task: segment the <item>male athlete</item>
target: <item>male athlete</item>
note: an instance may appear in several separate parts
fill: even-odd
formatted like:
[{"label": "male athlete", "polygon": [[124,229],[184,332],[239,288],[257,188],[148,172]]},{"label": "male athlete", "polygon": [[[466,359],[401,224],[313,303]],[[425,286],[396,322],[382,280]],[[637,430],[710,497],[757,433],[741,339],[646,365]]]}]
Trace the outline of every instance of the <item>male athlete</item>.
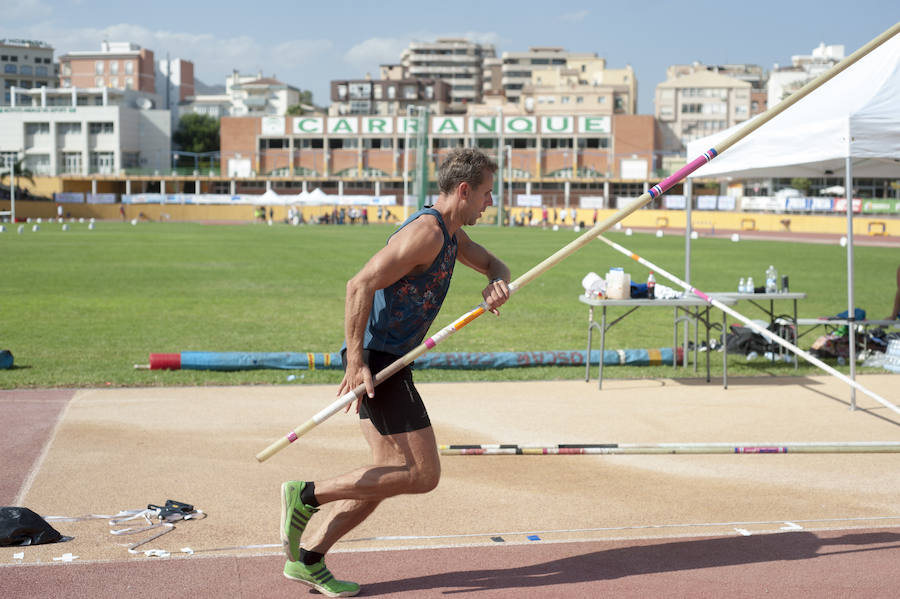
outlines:
[{"label": "male athlete", "polygon": [[[317,481],[289,481],[282,484],[282,523],[281,534],[288,560],[283,575],[303,583],[330,597],[354,596],[361,590],[358,584],[335,579],[324,563],[324,556],[334,543],[369,516],[382,500],[400,494],[429,492],[437,486],[440,476],[440,464],[434,433],[424,404],[413,383],[411,369],[407,366],[375,388],[374,375],[422,343],[445,298],[456,260],[486,276],[489,282],[481,294],[491,312],[498,314],[497,308],[508,300],[509,267],[462,231],[462,225],[473,225],[490,204],[497,164],[480,150],[468,148],[452,150],[438,169],[439,195],[434,207],[414,213],[347,284],[344,361],[345,375],[337,392],[340,397],[364,383],[367,394],[356,402],[362,431],[372,451],[372,463],[335,478]],[[320,505],[338,502],[312,538],[300,539],[307,524]]]}]

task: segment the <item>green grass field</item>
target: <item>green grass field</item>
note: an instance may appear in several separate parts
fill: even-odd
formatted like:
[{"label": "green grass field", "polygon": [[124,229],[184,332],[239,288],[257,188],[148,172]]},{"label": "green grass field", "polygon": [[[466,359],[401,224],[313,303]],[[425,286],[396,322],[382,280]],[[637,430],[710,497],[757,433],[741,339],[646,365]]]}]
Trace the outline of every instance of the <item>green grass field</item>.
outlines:
[{"label": "green grass field", "polygon": [[[147,362],[149,353],[191,351],[337,351],[342,343],[344,285],[394,229],[389,225],[351,226],[221,225],[99,222],[93,232],[84,224],[72,224],[66,233],[59,224],[42,224],[40,232],[18,234],[10,227],[0,235],[0,298],[0,349],[12,350],[17,367],[0,372],[1,388],[126,385],[214,385],[287,383],[288,374],[298,375],[295,383],[338,383],[341,371],[288,372],[284,371],[202,372],[135,371],[132,365]],[[510,351],[585,349],[588,308],[578,301],[583,276],[591,270],[603,275],[611,266],[624,266],[634,280],[644,281],[648,270],[597,241],[574,254],[518,292],[502,311],[501,319],[486,314],[440,345],[435,351]],[[846,309],[846,249],[827,245],[699,238],[693,245],[693,285],[705,291],[733,291],[740,276],[752,275],[759,285],[770,262],[790,277],[791,289],[809,294],[800,304],[800,317],[831,315]],[[479,226],[469,234],[509,263],[515,278],[579,235],[569,230],[514,229]],[[896,249],[856,247],[856,302],[874,318],[883,318],[890,309],[893,293],[891,274],[896,270]],[[607,348],[651,348],[672,346],[672,310],[645,309],[619,323],[608,335]],[[419,381],[574,379],[584,377],[583,367],[539,367],[484,371],[421,370],[416,376]],[[679,276],[684,272],[684,238],[615,233],[609,237]],[[449,296],[434,328],[444,326],[479,303],[483,277],[459,264]],[[729,359],[730,376],[794,374],[793,365],[746,361],[741,355]],[[696,376],[692,368],[652,367],[606,367],[607,377]],[[752,319],[762,315],[745,302],[736,309]],[[722,371],[718,354],[712,358],[713,374]],[[816,367],[801,365],[800,373],[819,373]],[[803,337],[800,345],[807,349],[816,335]]]}]

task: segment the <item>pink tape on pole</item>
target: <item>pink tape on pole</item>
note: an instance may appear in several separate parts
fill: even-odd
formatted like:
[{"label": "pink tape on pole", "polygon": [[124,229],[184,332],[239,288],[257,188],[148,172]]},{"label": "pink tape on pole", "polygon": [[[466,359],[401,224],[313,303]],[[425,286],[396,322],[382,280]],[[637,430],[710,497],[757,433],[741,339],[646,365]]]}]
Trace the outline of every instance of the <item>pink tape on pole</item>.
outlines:
[{"label": "pink tape on pole", "polygon": [[654,199],[666,191],[679,182],[685,177],[716,157],[717,153],[715,149],[711,149],[702,155],[696,158],[673,174],[663,180],[648,191],[652,198]]},{"label": "pink tape on pole", "polygon": [[288,433],[287,438],[290,443],[291,443],[295,442],[298,438],[297,434],[293,431],[292,431]]},{"label": "pink tape on pole", "polygon": [[424,343],[428,349],[432,349],[436,346],[436,342],[431,338],[427,338]]},{"label": "pink tape on pole", "polygon": [[696,289],[697,288],[691,288],[691,292],[695,294],[695,295],[708,302],[711,302],[712,300],[709,296],[701,291]]}]

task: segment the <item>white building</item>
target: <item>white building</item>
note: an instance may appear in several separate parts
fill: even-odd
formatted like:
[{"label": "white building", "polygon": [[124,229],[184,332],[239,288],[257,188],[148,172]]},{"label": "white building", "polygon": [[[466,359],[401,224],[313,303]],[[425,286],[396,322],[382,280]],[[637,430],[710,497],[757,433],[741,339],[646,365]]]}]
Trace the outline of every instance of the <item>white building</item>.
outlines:
[{"label": "white building", "polygon": [[300,90],[276,79],[264,77],[261,71],[255,76],[242,75],[235,70],[226,80],[225,94],[193,95],[185,99],[179,106],[179,115],[194,113],[207,115],[217,119],[226,116],[284,116],[290,106],[300,103]]},{"label": "white building", "polygon": [[44,88],[39,90],[17,90],[18,96],[29,96],[28,105],[0,106],[0,153],[15,153],[24,158],[26,168],[39,175],[55,176],[65,174],[88,175],[94,173],[113,174],[129,169],[161,170],[169,167],[171,130],[169,111],[156,109],[161,99],[154,95],[135,91],[104,88],[81,89],[77,88],[51,89]]},{"label": "white building", "polygon": [[450,109],[464,110],[467,104],[482,102],[483,91],[484,59],[496,57],[494,45],[477,43],[464,39],[451,39],[447,38],[429,42],[412,42],[403,52],[401,62],[411,78],[442,79],[451,85]]},{"label": "white building", "polygon": [[776,63],[769,76],[767,88],[767,96],[768,106],[773,106],[817,76],[826,71],[844,58],[844,45],[826,45],[822,43],[808,55],[792,55],[792,65],[788,67],[781,67]]}]

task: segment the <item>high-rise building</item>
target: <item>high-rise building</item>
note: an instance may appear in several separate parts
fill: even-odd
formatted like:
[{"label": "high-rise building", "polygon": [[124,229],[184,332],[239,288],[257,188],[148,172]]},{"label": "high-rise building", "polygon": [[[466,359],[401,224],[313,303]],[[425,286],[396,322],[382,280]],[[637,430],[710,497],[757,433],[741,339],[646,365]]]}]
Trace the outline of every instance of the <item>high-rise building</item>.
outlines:
[{"label": "high-rise building", "polygon": [[453,39],[445,38],[430,42],[412,42],[402,54],[401,61],[411,78],[443,79],[451,86],[449,111],[465,111],[466,104],[482,102],[483,94],[483,81],[484,59],[495,57],[494,45],[477,43],[464,39]]},{"label": "high-rise building", "polygon": [[663,151],[682,151],[688,141],[709,135],[747,120],[750,115],[752,85],[748,82],[723,75],[704,69],[699,69],[683,76],[671,78],[656,87],[655,115],[659,123],[663,138]]},{"label": "high-rise building", "polygon": [[44,42],[32,40],[14,39],[0,39],[0,78],[2,82],[3,95],[0,99],[0,104],[8,105],[12,103],[11,93],[15,88],[26,89],[33,89],[43,87],[56,87],[57,70],[53,62],[53,48]]},{"label": "high-rise building", "polygon": [[134,90],[150,93],[156,93],[156,78],[153,52],[136,44],[125,42],[116,42],[112,43],[103,41],[99,52],[84,51],[70,52],[60,57],[60,87],[95,88],[105,87],[117,89]]}]

